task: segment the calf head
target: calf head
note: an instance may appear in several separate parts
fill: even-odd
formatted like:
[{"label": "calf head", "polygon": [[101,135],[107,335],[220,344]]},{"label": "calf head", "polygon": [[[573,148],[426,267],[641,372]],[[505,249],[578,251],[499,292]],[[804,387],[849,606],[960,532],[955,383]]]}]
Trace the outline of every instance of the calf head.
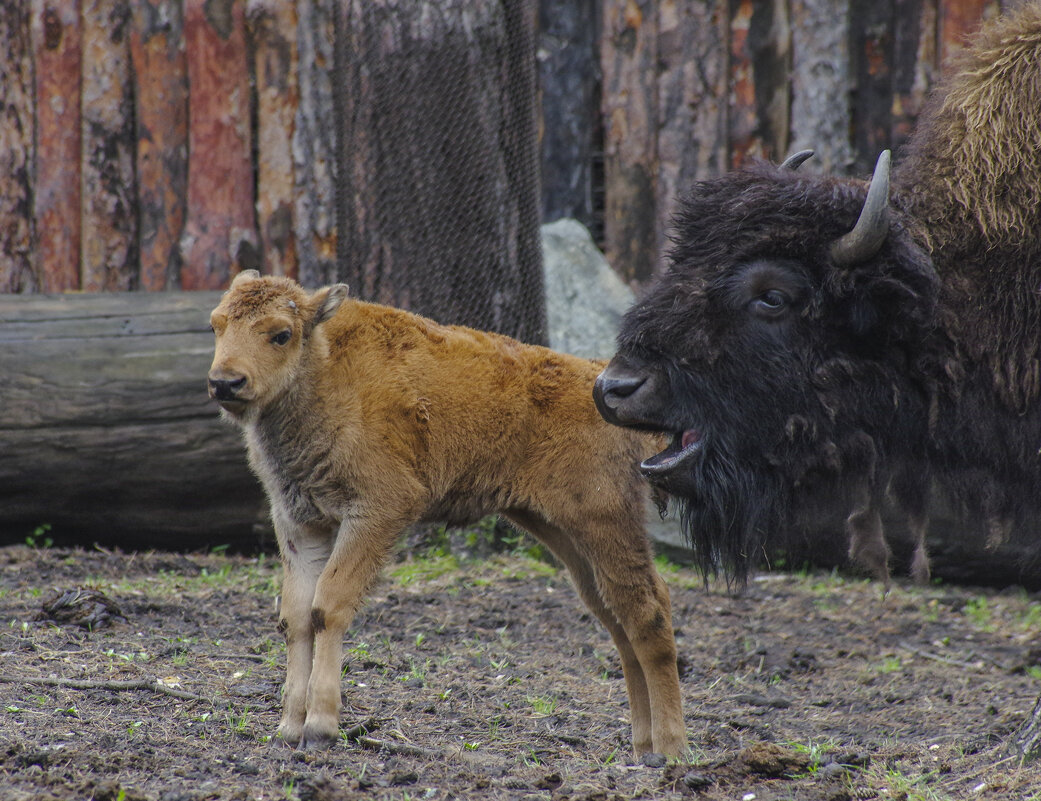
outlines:
[{"label": "calf head", "polygon": [[597,381],[593,396],[604,419],[615,424],[670,434],[670,447],[640,465],[647,478],[681,501],[686,528],[703,568],[743,576],[749,559],[769,541],[787,531],[800,504],[824,483],[870,480],[879,459],[904,446],[928,406],[920,364],[927,356],[937,294],[937,279],[927,255],[915,245],[888,204],[888,155],[884,153],[866,198],[863,183],[799,175],[791,168],[757,165],[696,186],[679,213],[668,269],[649,293],[626,314],[618,340],[619,350]]},{"label": "calf head", "polygon": [[291,279],[262,276],[255,270],[245,270],[238,274],[209,318],[216,338],[214,358],[208,376],[209,395],[220,404],[225,413],[235,419],[248,420],[284,392],[297,378],[304,354],[316,327],[333,315],[347,296],[347,286],[339,284],[309,294]]}]

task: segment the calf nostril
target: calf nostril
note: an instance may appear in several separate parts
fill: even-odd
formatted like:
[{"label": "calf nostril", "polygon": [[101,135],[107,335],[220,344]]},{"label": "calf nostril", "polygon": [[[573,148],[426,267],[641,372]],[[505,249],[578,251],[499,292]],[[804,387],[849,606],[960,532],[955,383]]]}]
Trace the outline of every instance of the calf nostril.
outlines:
[{"label": "calf nostril", "polygon": [[208,382],[212,396],[219,400],[228,400],[233,399],[238,392],[244,387],[247,381],[245,377],[239,377],[234,379],[212,378],[208,378]]}]

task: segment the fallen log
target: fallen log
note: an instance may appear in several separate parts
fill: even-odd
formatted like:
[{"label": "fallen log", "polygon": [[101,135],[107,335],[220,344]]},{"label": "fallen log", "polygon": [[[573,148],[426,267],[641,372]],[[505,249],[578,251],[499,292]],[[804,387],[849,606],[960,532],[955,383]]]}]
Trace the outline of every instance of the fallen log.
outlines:
[{"label": "fallen log", "polygon": [[248,469],[238,432],[219,419],[217,407],[206,397],[205,378],[214,347],[207,317],[219,298],[219,292],[40,295],[0,295],[0,505],[0,543],[20,542],[42,524],[51,527],[46,535],[58,542],[96,542],[138,548],[196,548],[228,544],[238,548],[259,546],[254,526],[266,517],[261,489]]}]

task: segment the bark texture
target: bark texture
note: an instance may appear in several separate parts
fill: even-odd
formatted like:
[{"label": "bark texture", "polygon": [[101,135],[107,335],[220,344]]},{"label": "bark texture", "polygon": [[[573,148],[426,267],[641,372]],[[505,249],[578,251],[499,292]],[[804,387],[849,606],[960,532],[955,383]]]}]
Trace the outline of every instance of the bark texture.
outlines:
[{"label": "bark texture", "polygon": [[24,3],[12,3],[0,7],[0,292],[18,292],[31,290],[33,282],[32,259],[32,190],[30,178],[32,162],[32,96],[30,19]]},{"label": "bark texture", "polygon": [[185,232],[181,240],[182,286],[186,289],[213,289],[225,286],[232,275],[244,268],[261,268],[255,224],[250,111],[251,98],[246,46],[243,3],[232,0],[185,0],[185,37],[189,84],[189,129],[188,212]]},{"label": "bark texture", "polygon": [[180,286],[181,258],[179,245],[186,219],[188,164],[188,99],[187,66],[183,49],[183,5],[176,0],[143,0],[135,6],[131,42],[133,72],[136,88],[136,166],[139,185],[140,245],[140,289],[163,290]]},{"label": "bark texture", "polygon": [[339,22],[335,105],[339,111],[339,274],[359,297],[410,309],[442,321],[497,331],[539,344],[545,340],[545,318],[538,225],[538,166],[536,149],[534,3],[475,4],[466,0],[345,0]]},{"label": "bark texture", "polygon": [[36,285],[39,291],[52,292],[78,289],[80,285],[81,130],[80,81],[82,54],[82,27],[77,3],[65,3],[52,0],[33,0],[31,6],[35,87],[36,141],[34,164],[35,177],[33,219],[36,233],[35,260]]}]

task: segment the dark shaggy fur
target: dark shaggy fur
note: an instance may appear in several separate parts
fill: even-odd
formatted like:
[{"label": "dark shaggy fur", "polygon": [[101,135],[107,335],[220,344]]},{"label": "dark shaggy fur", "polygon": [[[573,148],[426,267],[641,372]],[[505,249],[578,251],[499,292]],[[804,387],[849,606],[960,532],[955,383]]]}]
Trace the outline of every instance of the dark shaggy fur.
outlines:
[{"label": "dark shaggy fur", "polygon": [[[669,270],[624,320],[617,355],[598,383],[598,404],[609,421],[674,433],[673,453],[689,442],[701,442],[676,470],[648,474],[679,501],[701,567],[741,577],[766,546],[781,543],[803,514],[827,505],[844,511],[878,504],[890,477],[921,508],[922,477],[934,471],[964,499],[966,512],[1001,530],[1041,501],[1038,356],[1041,337],[1041,126],[1041,7],[1034,6],[985,35],[922,124],[905,165],[896,172],[888,236],[879,253],[852,267],[838,267],[829,253],[831,242],[852,228],[864,203],[866,183],[808,176],[761,164],[694,186],[676,221]],[[968,191],[957,182],[970,174],[977,183]],[[984,136],[981,126],[1001,132]]]}]

